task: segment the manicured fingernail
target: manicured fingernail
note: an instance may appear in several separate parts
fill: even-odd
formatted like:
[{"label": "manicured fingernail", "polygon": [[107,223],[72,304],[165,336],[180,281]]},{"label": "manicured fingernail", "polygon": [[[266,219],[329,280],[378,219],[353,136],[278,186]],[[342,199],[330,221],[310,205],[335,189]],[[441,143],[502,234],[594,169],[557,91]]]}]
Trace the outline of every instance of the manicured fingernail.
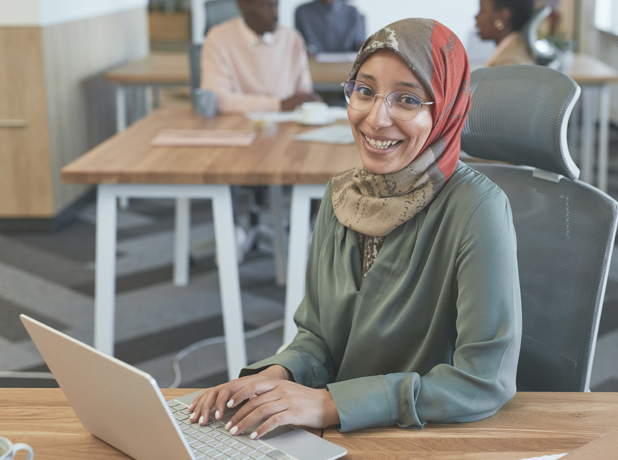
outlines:
[{"label": "manicured fingernail", "polygon": [[215,417],[216,419],[220,419],[221,418],[219,410],[218,409],[215,413]]},{"label": "manicured fingernail", "polygon": [[190,418],[190,419],[194,419],[196,415],[196,414],[195,412],[191,413]]},{"label": "manicured fingernail", "polygon": [[230,421],[225,425],[225,429],[229,431],[229,430],[231,426],[231,421]]},{"label": "manicured fingernail", "polygon": [[252,432],[254,433],[251,433],[250,437],[251,439],[255,439],[257,436],[257,432]]},{"label": "manicured fingernail", "polygon": [[232,399],[230,399],[227,404],[227,407],[230,408],[234,405],[234,400]]},{"label": "manicured fingernail", "polygon": [[238,429],[237,425],[236,427],[235,425],[229,432],[231,433],[229,434],[235,435],[237,433]]},{"label": "manicured fingernail", "polygon": [[199,420],[199,424],[202,425],[204,422],[204,416],[202,415]]}]

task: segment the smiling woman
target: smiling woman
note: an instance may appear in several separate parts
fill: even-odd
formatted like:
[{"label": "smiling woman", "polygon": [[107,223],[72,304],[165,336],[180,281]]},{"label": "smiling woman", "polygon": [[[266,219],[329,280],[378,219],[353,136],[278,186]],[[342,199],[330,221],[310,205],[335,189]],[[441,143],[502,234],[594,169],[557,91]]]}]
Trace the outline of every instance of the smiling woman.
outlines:
[{"label": "smiling woman", "polygon": [[505,194],[485,177],[459,162],[460,138],[470,103],[468,59],[460,42],[450,30],[433,20],[407,19],[391,24],[370,37],[362,46],[343,90],[349,103],[348,114],[362,163],[355,169],[336,175],[327,187],[315,227],[307,267],[306,294],[294,317],[299,332],[292,343],[281,353],[243,369],[240,379],[202,392],[190,408],[193,420],[204,424],[213,405],[219,419],[227,408],[242,406],[225,427],[234,435],[265,419],[250,436],[258,438],[282,423],[320,428],[340,423],[342,431],[381,426],[421,427],[427,422],[466,422],[490,416],[515,394],[515,380],[521,336],[521,309],[515,237],[510,208]]}]

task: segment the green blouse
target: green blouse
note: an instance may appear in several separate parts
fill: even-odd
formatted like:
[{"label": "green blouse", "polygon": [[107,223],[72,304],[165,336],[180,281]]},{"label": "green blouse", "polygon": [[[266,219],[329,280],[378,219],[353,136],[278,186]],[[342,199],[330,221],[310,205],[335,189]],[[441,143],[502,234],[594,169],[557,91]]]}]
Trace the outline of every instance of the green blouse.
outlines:
[{"label": "green blouse", "polygon": [[503,191],[484,176],[460,162],[454,174],[433,202],[420,213],[388,234],[378,255],[361,286],[362,269],[356,233],[340,224],[333,211],[329,183],[319,211],[309,255],[306,278],[306,294],[294,317],[299,330],[293,342],[281,353],[247,367],[240,375],[250,374],[279,363],[291,372],[296,382],[314,388],[328,388],[337,407],[343,431],[382,426],[421,427],[427,422],[462,422],[478,420],[492,415],[516,393],[515,383],[521,336],[521,305],[516,252],[516,239],[509,202]]}]

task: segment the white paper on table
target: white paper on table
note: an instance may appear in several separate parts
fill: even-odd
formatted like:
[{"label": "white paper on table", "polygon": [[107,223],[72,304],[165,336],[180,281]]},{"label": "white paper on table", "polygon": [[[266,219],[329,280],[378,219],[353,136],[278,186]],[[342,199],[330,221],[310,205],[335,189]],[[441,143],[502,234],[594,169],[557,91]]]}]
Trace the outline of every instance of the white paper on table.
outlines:
[{"label": "white paper on table", "polygon": [[294,137],[295,140],[311,142],[318,142],[338,144],[354,144],[354,138],[351,129],[349,125],[333,125],[305,132]]},{"label": "white paper on table", "polygon": [[151,142],[151,146],[250,146],[255,138],[257,134],[252,130],[235,131],[227,130],[162,130]]},{"label": "white paper on table", "polygon": [[[268,123],[291,122],[297,122],[302,123],[301,113],[295,111],[273,112],[267,112],[249,111],[244,114],[252,121],[262,121]],[[334,106],[330,106],[328,111],[330,120],[328,121],[329,123],[341,119],[347,119],[347,109],[342,107]]]},{"label": "white paper on table", "polygon": [[544,456],[531,458],[523,459],[521,460],[557,460],[567,455],[567,453],[561,453],[563,454],[546,455]]},{"label": "white paper on table", "polygon": [[357,56],[357,52],[327,52],[323,53],[319,53],[315,55],[315,60],[318,62],[334,63],[339,62],[354,62]]}]

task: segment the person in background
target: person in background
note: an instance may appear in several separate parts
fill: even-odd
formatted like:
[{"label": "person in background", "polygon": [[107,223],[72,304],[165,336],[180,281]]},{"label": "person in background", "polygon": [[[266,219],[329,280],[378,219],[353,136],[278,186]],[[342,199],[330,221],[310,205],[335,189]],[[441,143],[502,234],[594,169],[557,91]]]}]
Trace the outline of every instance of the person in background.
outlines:
[{"label": "person in background", "polygon": [[533,64],[532,55],[520,31],[531,17],[534,9],[534,0],[480,0],[480,10],[475,18],[479,36],[483,40],[492,40],[498,45],[494,53],[485,64],[485,67],[508,65],[526,65]]},{"label": "person in background", "polygon": [[202,48],[201,65],[201,88],[216,92],[218,103],[218,108],[221,113],[245,112],[255,110],[267,111],[292,110],[298,105],[309,101],[322,100],[319,96],[313,93],[312,84],[304,42],[298,31],[278,24],[278,0],[238,0],[238,5],[243,17],[236,18],[213,27],[208,33]]},{"label": "person in background", "polygon": [[343,0],[316,0],[301,5],[296,9],[295,18],[295,26],[303,35],[310,53],[331,52],[357,52],[365,40],[364,18],[355,7],[345,4]]}]

